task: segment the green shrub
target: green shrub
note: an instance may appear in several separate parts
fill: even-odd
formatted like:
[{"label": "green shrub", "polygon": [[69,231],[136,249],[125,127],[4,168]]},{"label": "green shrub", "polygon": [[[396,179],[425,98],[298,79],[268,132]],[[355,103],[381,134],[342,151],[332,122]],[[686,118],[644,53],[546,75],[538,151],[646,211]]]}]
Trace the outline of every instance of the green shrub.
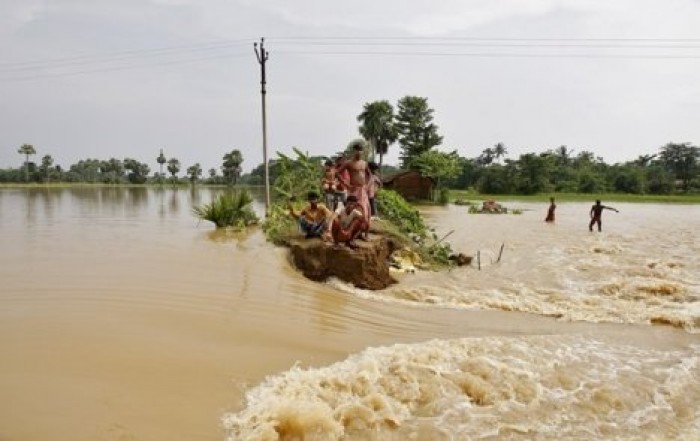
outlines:
[{"label": "green shrub", "polygon": [[442,187],[439,191],[438,202],[443,205],[449,204],[450,200],[450,192],[448,188]]},{"label": "green shrub", "polygon": [[424,262],[437,267],[444,266],[451,266],[453,262],[448,259],[453,252],[449,243],[438,239],[435,233],[426,226],[420,213],[399,194],[391,190],[381,190],[377,195],[378,208],[383,218],[397,227],[399,232],[409,237]]},{"label": "green shrub", "polygon": [[222,193],[212,203],[193,207],[193,214],[200,219],[209,221],[214,223],[217,228],[230,227],[241,229],[258,222],[258,218],[253,211],[250,205],[253,200],[249,192],[245,190]]},{"label": "green shrub", "polygon": [[290,238],[298,234],[298,228],[297,224],[289,214],[288,209],[280,204],[273,204],[270,208],[268,215],[262,225],[263,230],[268,240],[277,245],[287,245]]},{"label": "green shrub", "polygon": [[377,195],[377,201],[378,209],[382,217],[397,226],[401,233],[408,235],[414,235],[424,239],[427,236],[428,230],[418,210],[408,203],[401,195],[394,191],[382,189]]}]

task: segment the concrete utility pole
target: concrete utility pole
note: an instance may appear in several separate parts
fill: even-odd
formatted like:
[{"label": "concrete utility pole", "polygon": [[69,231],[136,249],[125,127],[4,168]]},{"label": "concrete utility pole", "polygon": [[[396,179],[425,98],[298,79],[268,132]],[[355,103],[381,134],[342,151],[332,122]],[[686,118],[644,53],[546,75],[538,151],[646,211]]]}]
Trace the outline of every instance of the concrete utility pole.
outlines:
[{"label": "concrete utility pole", "polygon": [[264,166],[266,203],[265,207],[266,211],[266,215],[269,214],[270,202],[269,173],[269,168],[267,154],[267,141],[266,118],[266,63],[270,54],[264,49],[264,38],[261,37],[259,49],[258,48],[258,43],[254,43],[254,50],[258,61],[261,67],[261,88],[262,110],[262,122],[263,144],[263,156]]}]

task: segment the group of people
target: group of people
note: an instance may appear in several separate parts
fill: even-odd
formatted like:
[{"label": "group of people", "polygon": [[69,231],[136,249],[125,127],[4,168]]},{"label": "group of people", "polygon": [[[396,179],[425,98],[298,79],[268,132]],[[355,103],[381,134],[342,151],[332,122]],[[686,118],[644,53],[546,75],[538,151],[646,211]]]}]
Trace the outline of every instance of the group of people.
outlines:
[{"label": "group of people", "polygon": [[300,212],[296,212],[290,201],[288,208],[290,216],[297,220],[306,238],[319,237],[327,241],[331,241],[337,246],[344,245],[352,249],[357,248],[356,239],[367,240],[369,231],[370,221],[377,218],[377,209],[375,197],[381,184],[378,166],[372,162],[368,163],[363,158],[363,145],[357,143],[352,146],[352,155],[349,159],[343,154],[325,163],[321,186],[324,202],[320,203],[320,195],[314,191],[307,193],[307,204]]},{"label": "group of people", "polygon": [[[589,231],[593,232],[593,228],[596,224],[598,232],[602,231],[602,213],[605,209],[614,211],[619,213],[619,210],[608,206],[602,205],[601,200],[596,200],[596,203],[591,207],[590,214]],[[554,223],[555,219],[555,214],[556,206],[554,197],[550,197],[550,205],[544,222],[550,223]]]}]

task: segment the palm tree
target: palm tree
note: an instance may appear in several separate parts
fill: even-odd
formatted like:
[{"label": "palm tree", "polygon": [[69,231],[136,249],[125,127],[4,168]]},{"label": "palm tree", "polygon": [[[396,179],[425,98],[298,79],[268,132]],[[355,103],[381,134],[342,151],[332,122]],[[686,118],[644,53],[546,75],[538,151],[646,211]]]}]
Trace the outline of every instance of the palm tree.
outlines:
[{"label": "palm tree", "polygon": [[45,174],[45,178],[47,183],[51,181],[50,180],[51,166],[52,166],[54,161],[51,155],[45,155],[42,159],[41,164],[42,162],[41,169]]},{"label": "palm tree", "polygon": [[192,184],[193,186],[197,180],[202,175],[202,171],[201,167],[199,163],[197,163],[192,166],[190,166],[187,170],[187,174]]},{"label": "palm tree", "polygon": [[160,153],[158,157],[157,158],[157,162],[159,163],[160,167],[160,172],[159,176],[162,178],[163,175],[164,177],[163,170],[163,166],[167,161],[167,160],[163,153],[163,149],[160,149]]},{"label": "palm tree", "polygon": [[225,178],[228,178],[231,184],[236,185],[239,176],[241,172],[241,165],[243,161],[243,157],[240,151],[235,149],[228,153],[223,156],[222,172]]},{"label": "palm tree", "polygon": [[558,165],[566,166],[570,164],[571,157],[574,151],[573,149],[569,149],[566,145],[563,145],[557,148],[556,148],[554,152],[557,159]]},{"label": "palm tree", "polygon": [[356,119],[361,123],[358,129],[360,134],[369,141],[372,149],[372,160],[375,155],[379,155],[379,166],[381,167],[383,160],[383,155],[387,153],[389,146],[397,140],[398,133],[394,124],[394,110],[390,103],[385,100],[365,103],[362,113]]},{"label": "palm tree", "polygon": [[498,161],[500,158],[505,156],[508,152],[506,147],[503,143],[499,142],[494,146],[493,150],[495,158]]},{"label": "palm tree", "polygon": [[23,144],[18,150],[19,154],[25,155],[26,159],[25,160],[25,179],[28,183],[29,179],[29,173],[28,175],[29,167],[29,156],[36,154],[36,150],[32,145],[28,144]]},{"label": "palm tree", "polygon": [[172,158],[168,160],[167,170],[171,173],[173,184],[176,180],[176,175],[180,170],[180,164],[179,160],[175,158]]},{"label": "palm tree", "polygon": [[496,156],[494,149],[490,148],[485,148],[487,149],[484,149],[481,155],[477,158],[477,162],[481,165],[483,166],[487,166],[491,164]]}]

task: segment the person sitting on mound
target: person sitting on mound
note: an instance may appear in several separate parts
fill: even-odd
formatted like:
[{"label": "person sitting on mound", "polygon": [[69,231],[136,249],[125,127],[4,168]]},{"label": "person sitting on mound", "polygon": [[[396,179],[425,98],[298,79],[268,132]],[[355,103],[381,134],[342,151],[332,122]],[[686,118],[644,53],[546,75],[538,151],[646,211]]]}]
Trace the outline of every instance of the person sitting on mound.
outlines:
[{"label": "person sitting on mound", "polygon": [[365,216],[359,208],[358,201],[354,195],[349,195],[346,200],[346,204],[343,208],[338,210],[337,215],[333,220],[331,229],[331,233],[333,240],[336,245],[344,244],[350,248],[355,249],[359,246],[353,241],[360,236],[363,232],[367,230],[367,223]]},{"label": "person sitting on mound", "polygon": [[322,237],[330,228],[330,224],[333,218],[333,214],[325,205],[318,202],[319,196],[317,193],[312,191],[307,194],[308,205],[302,209],[300,213],[296,213],[291,203],[288,203],[289,213],[294,219],[298,220],[299,225],[306,238]]}]

